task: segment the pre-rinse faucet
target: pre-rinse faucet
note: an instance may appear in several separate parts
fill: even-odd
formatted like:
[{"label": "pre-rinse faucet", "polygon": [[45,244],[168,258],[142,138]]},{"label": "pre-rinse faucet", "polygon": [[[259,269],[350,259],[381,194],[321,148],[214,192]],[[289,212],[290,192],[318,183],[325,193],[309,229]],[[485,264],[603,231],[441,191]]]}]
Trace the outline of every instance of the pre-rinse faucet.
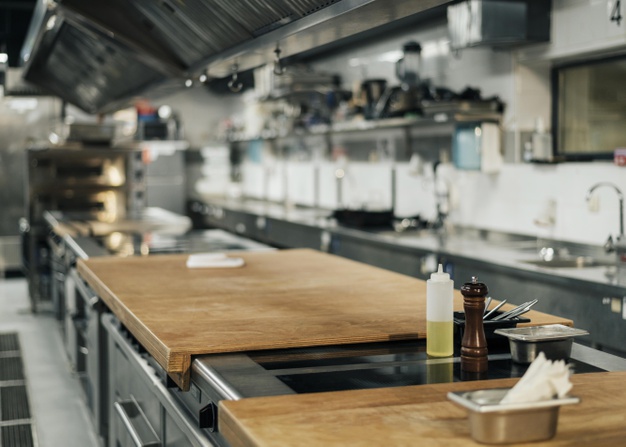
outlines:
[{"label": "pre-rinse faucet", "polygon": [[[601,182],[592,186],[587,193],[586,198],[587,202],[589,202],[591,198],[593,193],[597,188],[606,186],[612,188],[617,194],[619,201],[619,234],[617,240],[618,245],[626,244],[626,240],[624,238],[624,196],[621,191],[617,186],[612,183],[608,182]],[[612,237],[610,235],[605,245],[605,249],[609,252],[617,250]]]}]

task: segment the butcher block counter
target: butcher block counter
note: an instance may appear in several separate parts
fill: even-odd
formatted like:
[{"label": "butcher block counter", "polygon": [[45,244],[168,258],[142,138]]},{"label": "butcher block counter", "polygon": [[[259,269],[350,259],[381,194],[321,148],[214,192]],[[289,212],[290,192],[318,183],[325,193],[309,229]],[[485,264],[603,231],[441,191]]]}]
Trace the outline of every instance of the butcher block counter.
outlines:
[{"label": "butcher block counter", "polygon": [[[196,355],[269,349],[426,338],[426,285],[424,281],[307,248],[268,252],[239,252],[229,254],[246,260],[244,267],[227,269],[205,268],[190,269],[185,266],[188,255],[163,255],[147,257],[110,258],[106,257],[79,261],[77,267],[79,274],[94,290],[116,316],[183,390],[188,390],[191,358]],[[570,320],[532,311],[526,315],[533,325],[558,323],[572,326]],[[462,295],[455,291],[455,309],[462,310]],[[508,296],[509,302],[520,304],[524,297]]]},{"label": "butcher block counter", "polygon": [[[254,398],[220,402],[220,430],[232,447],[329,446],[413,446],[444,447],[482,445],[471,440],[466,410],[449,401],[446,396],[449,391],[510,387],[516,383],[517,379],[494,380],[389,388]],[[551,440],[518,445],[531,445],[535,447],[554,446],[623,446],[626,436],[626,372],[576,374],[570,378],[573,384],[571,395],[581,397],[581,403],[561,407],[556,436]]]}]

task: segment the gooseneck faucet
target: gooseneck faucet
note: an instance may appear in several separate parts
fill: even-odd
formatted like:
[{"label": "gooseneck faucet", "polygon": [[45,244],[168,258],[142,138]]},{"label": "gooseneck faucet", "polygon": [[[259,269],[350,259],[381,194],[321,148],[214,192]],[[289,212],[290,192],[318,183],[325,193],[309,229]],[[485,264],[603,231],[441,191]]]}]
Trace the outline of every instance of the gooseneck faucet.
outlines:
[{"label": "gooseneck faucet", "polygon": [[[593,193],[597,188],[602,187],[609,187],[613,189],[617,194],[619,201],[619,231],[618,242],[625,242],[624,239],[624,196],[621,191],[617,186],[612,183],[608,182],[601,182],[592,186],[587,193],[586,198],[587,202],[589,202],[591,198]],[[613,241],[610,235],[606,245],[607,251],[613,251],[615,248],[613,244]]]}]

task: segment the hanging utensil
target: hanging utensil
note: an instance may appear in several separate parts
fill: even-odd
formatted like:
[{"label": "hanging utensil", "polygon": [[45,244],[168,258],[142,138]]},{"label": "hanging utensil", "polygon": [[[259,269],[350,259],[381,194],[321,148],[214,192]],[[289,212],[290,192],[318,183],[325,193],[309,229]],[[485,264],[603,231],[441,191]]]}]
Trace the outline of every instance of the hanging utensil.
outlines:
[{"label": "hanging utensil", "polygon": [[483,320],[485,320],[495,312],[507,302],[507,300],[505,299],[493,308],[493,309],[483,316]]}]

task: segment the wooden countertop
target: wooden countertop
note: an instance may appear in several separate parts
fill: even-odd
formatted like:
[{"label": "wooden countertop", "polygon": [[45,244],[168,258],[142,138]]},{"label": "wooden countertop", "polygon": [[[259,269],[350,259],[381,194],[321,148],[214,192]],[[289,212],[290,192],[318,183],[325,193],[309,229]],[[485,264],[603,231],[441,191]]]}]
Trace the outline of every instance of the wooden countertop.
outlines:
[{"label": "wooden countertop", "polygon": [[[509,387],[516,383],[518,379],[502,379],[489,381],[462,382],[432,385],[253,398],[236,401],[220,401],[219,430],[232,447],[333,446],[412,446],[445,447],[481,445],[471,440],[466,410],[448,400],[446,396],[449,391]],[[538,447],[551,446],[623,446],[626,438],[626,372],[575,374],[571,379],[574,385],[571,394],[580,397],[582,403],[561,407],[556,436],[551,440],[518,445]]]},{"label": "wooden countertop", "polygon": [[[112,258],[106,257],[78,261],[78,272],[97,293],[112,311],[184,391],[188,388],[191,357],[195,355],[240,351],[426,338],[425,308],[427,287],[424,281],[307,248],[269,252],[242,252],[231,255],[244,258],[246,266],[234,269],[188,269],[185,264],[188,255],[161,255],[145,257]],[[528,315],[534,325],[558,323],[572,325],[572,321],[532,311]],[[455,308],[462,310],[462,296],[456,291]]]}]

